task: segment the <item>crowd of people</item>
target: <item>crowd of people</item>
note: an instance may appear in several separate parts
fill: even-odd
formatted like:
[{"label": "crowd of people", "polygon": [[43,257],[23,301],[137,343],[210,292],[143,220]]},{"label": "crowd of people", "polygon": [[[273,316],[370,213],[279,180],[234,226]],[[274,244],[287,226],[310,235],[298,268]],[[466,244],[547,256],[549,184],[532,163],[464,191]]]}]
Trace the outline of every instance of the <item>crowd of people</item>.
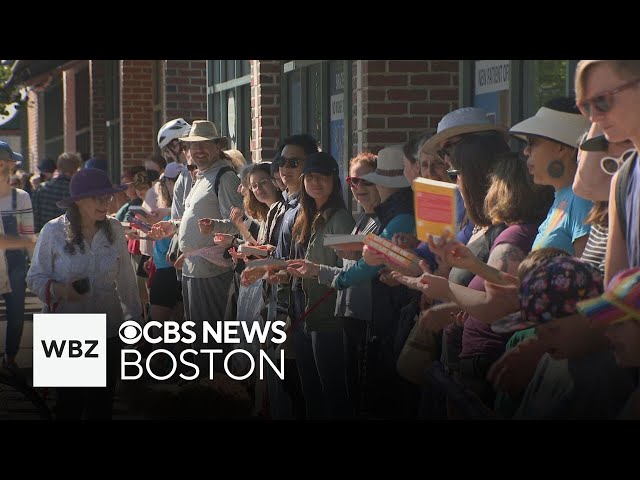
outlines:
[{"label": "crowd of people", "polygon": [[[276,363],[285,356],[284,380],[268,370],[265,379],[254,375],[229,387],[222,360],[197,356],[202,377],[186,383],[175,374],[169,381],[204,400],[190,414],[215,417],[214,409],[259,419],[465,419],[640,419],[640,216],[640,168],[636,161],[640,130],[640,61],[582,61],[576,66],[575,97],[559,97],[546,102],[536,114],[508,128],[494,123],[483,109],[469,106],[449,112],[439,123],[436,131],[374,153],[360,152],[350,160],[348,176],[340,179],[338,159],[321,150],[311,134],[296,134],[283,139],[272,162],[248,163],[241,152],[231,149],[212,121],[175,119],[161,127],[156,141],[162,154],[122,173],[121,184],[112,185],[103,163],[71,153],[61,154],[53,171],[43,163],[42,182],[30,194],[10,183],[17,159],[7,144],[0,144],[0,208],[2,212],[0,279],[9,319],[3,368],[14,368],[22,330],[25,282],[51,312],[106,312],[108,321],[108,386],[104,389],[57,389],[57,418],[109,418],[118,376],[119,326],[125,320],[194,322],[196,335],[191,347],[229,349],[229,345],[206,343],[201,334],[203,322],[234,320],[248,324],[282,321],[287,327],[287,341],[246,344],[253,355],[264,353]],[[413,183],[419,177],[456,184],[456,229],[438,237],[416,238]],[[371,247],[325,245],[326,234],[363,235],[373,233],[420,257],[420,270],[401,267]],[[165,416],[189,417],[185,403],[174,399]],[[260,248],[268,258],[286,261],[253,263],[262,256],[243,253],[243,245]],[[343,181],[355,200],[353,211],[343,197]],[[135,347],[148,356],[154,348],[143,341]],[[136,392],[151,399],[159,393],[151,387]],[[133,227],[142,221],[151,226],[146,232]],[[241,373],[247,364],[236,361],[232,368]],[[87,283],[85,291],[77,288],[78,279]],[[161,371],[172,366],[156,362]]]}]

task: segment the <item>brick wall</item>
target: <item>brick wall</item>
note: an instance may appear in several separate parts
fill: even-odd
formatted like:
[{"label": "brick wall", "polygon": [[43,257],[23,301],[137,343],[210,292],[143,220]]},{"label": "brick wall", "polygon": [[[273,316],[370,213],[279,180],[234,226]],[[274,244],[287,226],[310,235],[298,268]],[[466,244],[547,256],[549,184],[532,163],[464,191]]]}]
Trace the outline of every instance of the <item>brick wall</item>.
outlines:
[{"label": "brick wall", "polygon": [[105,95],[105,73],[104,60],[90,60],[90,82],[91,136],[91,155],[104,154],[106,150]]},{"label": "brick wall", "polygon": [[251,140],[250,147],[253,162],[271,161],[276,153],[280,138],[280,74],[281,70],[280,61],[276,60],[251,60]]},{"label": "brick wall", "polygon": [[358,151],[377,151],[390,144],[403,143],[414,137],[429,131],[435,131],[437,124],[445,114],[458,107],[458,60],[359,60],[353,62],[353,90],[352,95],[353,109],[352,114],[353,152],[354,156]]},{"label": "brick wall", "polygon": [[156,134],[153,130],[153,93],[152,60],[122,60],[121,65],[121,103],[120,107],[121,115],[121,165],[125,168],[137,165],[142,165],[154,152],[154,146],[156,142]]},{"label": "brick wall", "polygon": [[190,123],[194,120],[207,119],[207,99],[206,60],[165,60],[165,122],[175,118],[183,118]]}]

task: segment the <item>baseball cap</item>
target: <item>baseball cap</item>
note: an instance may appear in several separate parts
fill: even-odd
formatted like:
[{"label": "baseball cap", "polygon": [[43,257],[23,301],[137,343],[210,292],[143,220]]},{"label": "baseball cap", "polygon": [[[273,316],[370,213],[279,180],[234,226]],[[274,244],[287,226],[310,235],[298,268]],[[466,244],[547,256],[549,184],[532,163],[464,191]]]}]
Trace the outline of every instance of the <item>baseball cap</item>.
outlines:
[{"label": "baseball cap", "polygon": [[635,318],[640,319],[640,267],[624,270],[613,277],[608,286],[606,291],[600,296],[596,298],[579,302],[577,306],[578,311],[592,320],[592,322],[607,325]]},{"label": "baseball cap", "polygon": [[303,174],[317,173],[329,176],[340,171],[336,161],[329,153],[323,152],[317,152],[309,155],[305,160]]},{"label": "baseball cap", "polygon": [[160,179],[165,177],[170,179],[174,179],[180,175],[185,168],[181,163],[173,162],[169,162],[166,166],[162,175],[160,175]]},{"label": "baseball cap", "polygon": [[520,304],[520,311],[507,316],[491,324],[492,330],[497,333],[507,333],[521,330],[549,322],[556,318],[566,317],[578,313],[577,306],[578,301],[592,299],[600,296],[603,292],[603,275],[597,268],[579,258],[562,256],[553,258],[537,267],[527,274],[521,282],[519,294]]}]

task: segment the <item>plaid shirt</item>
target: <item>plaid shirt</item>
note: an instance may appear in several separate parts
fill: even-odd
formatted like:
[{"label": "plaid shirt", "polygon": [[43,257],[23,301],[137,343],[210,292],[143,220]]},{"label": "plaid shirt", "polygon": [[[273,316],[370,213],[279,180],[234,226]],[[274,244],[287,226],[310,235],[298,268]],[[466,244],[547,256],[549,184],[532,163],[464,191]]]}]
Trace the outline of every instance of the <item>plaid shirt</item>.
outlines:
[{"label": "plaid shirt", "polygon": [[33,194],[33,206],[35,229],[36,233],[39,233],[43,226],[49,221],[65,213],[65,210],[57,207],[56,203],[61,200],[70,196],[69,185],[71,178],[65,175],[61,175],[40,186]]}]

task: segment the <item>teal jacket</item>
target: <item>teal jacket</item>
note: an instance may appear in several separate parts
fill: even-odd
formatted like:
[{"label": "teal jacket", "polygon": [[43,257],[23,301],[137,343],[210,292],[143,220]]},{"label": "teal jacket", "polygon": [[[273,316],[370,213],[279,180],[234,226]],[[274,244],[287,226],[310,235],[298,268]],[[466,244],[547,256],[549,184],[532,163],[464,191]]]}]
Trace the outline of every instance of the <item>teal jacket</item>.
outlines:
[{"label": "teal jacket", "polygon": [[[376,277],[382,266],[370,266],[361,258],[358,262],[349,269],[341,273],[334,279],[333,286],[338,290],[343,290],[355,285],[368,281]],[[395,233],[415,233],[415,218],[413,214],[403,213],[394,217],[378,235],[390,241]]]}]

